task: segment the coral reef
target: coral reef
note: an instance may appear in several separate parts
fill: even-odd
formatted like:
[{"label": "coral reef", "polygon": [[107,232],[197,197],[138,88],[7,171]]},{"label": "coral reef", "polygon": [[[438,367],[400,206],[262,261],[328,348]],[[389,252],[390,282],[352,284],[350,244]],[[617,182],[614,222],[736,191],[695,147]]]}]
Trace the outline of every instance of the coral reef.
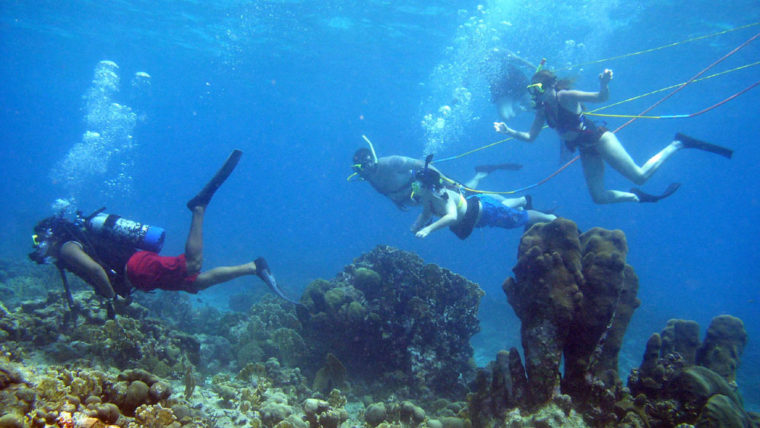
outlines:
[{"label": "coral reef", "polygon": [[476,284],[407,252],[381,246],[355,260],[333,279],[309,283],[298,307],[269,295],[255,301],[239,298],[234,312],[224,312],[182,293],[137,294],[132,301],[118,301],[115,319],[109,319],[103,301],[89,288],[75,282],[75,312],[45,283],[59,279],[43,269],[37,277],[26,265],[0,264],[0,427],[177,427],[240,426],[285,428],[410,427],[455,428],[510,426],[760,427],[760,416],[744,410],[735,375],[748,339],[742,320],[725,314],[714,318],[700,342],[700,327],[695,321],[672,320],[648,341],[640,366],[632,371],[625,387],[618,376],[618,354],[631,316],[640,303],[637,298],[638,279],[632,267],[626,264],[627,246],[623,232],[594,228],[579,236],[575,223],[563,219],[529,228],[520,242],[514,275],[502,287],[520,321],[524,361],[516,348],[500,351],[488,366],[475,371],[469,341],[479,328],[476,316],[483,293]]},{"label": "coral reef", "polygon": [[[757,426],[758,415],[745,412],[735,384],[736,372],[747,338],[741,320],[727,315],[716,317],[708,328],[705,340],[700,345],[698,324],[692,321],[671,320],[661,334],[654,334],[648,341],[641,366],[631,372],[626,389],[618,377],[618,354],[633,311],[641,304],[637,298],[638,280],[631,266],[625,264],[627,249],[624,233],[594,228],[579,236],[575,223],[559,218],[550,224],[537,224],[524,234],[520,244],[514,278],[506,279],[503,288],[520,321],[525,363],[524,373],[517,349],[499,352],[495,361],[479,371],[468,396],[470,418],[474,426],[610,426],[664,427],[680,425],[742,427]],[[559,372],[560,360],[564,355],[564,376]]]},{"label": "coral reef", "polygon": [[464,393],[464,380],[471,378],[474,372],[471,361],[473,352],[468,339],[478,331],[477,309],[483,293],[477,285],[456,274],[432,264],[426,264],[416,255],[388,247],[380,246],[356,260],[332,281],[317,280],[311,283],[304,292],[299,317],[304,327],[303,337],[313,356],[312,361],[321,361],[328,352],[333,354],[344,364],[351,382],[379,383],[394,390],[409,388],[417,394],[427,391],[447,398]]},{"label": "coral reef", "polygon": [[77,317],[71,318],[70,312],[59,294],[49,293],[44,300],[23,302],[14,312],[0,311],[0,336],[4,337],[3,348],[9,350],[25,348],[26,344],[34,345],[34,352],[52,357],[54,361],[61,362],[82,358],[121,369],[137,367],[151,371],[162,377],[182,370],[184,360],[198,365],[200,358],[200,344],[194,337],[186,333],[169,328],[159,320],[147,317],[148,310],[136,304],[116,308],[117,312],[123,315],[114,320],[108,319],[101,301],[90,289],[75,294],[80,309]]},{"label": "coral reef", "polygon": [[3,410],[5,420],[1,426],[14,426],[13,421],[19,422],[18,426],[73,426],[80,427],[177,426],[208,426],[210,422],[197,414],[189,414],[181,421],[172,413],[171,406],[177,402],[169,399],[172,393],[169,385],[150,373],[140,370],[126,370],[115,376],[95,369],[70,369],[52,366],[39,372],[4,358],[0,358],[0,406]]},{"label": "coral reef", "polygon": [[531,404],[544,404],[560,392],[560,362],[564,354],[565,373],[561,389],[576,399],[584,401],[589,398],[591,379],[603,379],[607,383],[615,383],[617,379],[617,355],[621,346],[623,335],[633,312],[639,304],[637,297],[638,280],[632,268],[624,263],[628,247],[622,232],[594,228],[579,237],[576,225],[569,220],[558,219],[551,223],[536,225],[523,235],[518,251],[518,262],[514,269],[515,277],[507,279],[502,287],[521,322],[521,331],[529,389],[528,393]]},{"label": "coral reef", "polygon": [[641,365],[630,374],[628,381],[630,392],[636,398],[618,403],[617,411],[623,420],[638,421],[649,426],[668,426],[686,423],[698,426],[715,426],[736,427],[757,426],[753,419],[757,417],[744,411],[742,399],[736,390],[735,375],[747,337],[742,321],[727,314],[713,318],[703,342],[699,344],[699,329],[696,321],[670,320],[660,334],[654,333],[648,341]]}]

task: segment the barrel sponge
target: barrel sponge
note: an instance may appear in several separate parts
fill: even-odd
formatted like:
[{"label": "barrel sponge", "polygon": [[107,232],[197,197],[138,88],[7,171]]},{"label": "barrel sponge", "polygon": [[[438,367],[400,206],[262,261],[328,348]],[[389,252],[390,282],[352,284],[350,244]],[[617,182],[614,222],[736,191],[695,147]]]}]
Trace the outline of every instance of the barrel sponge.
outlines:
[{"label": "barrel sponge", "polygon": [[696,364],[709,368],[722,376],[730,382],[735,381],[740,359],[747,342],[747,334],[742,321],[738,318],[728,315],[721,315],[713,319],[707,331],[702,345],[697,349],[696,358]]}]

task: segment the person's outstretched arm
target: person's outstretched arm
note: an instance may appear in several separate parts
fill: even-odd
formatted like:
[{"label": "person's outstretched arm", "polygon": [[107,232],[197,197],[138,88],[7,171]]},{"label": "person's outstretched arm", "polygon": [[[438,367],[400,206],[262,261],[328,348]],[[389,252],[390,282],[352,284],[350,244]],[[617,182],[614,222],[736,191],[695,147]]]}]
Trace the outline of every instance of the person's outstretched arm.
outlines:
[{"label": "person's outstretched arm", "polygon": [[457,220],[457,208],[453,198],[449,197],[446,203],[446,214],[431,224],[422,228],[416,233],[416,237],[420,238],[424,238],[434,231],[454,224]]},{"label": "person's outstretched arm", "polygon": [[87,254],[82,249],[77,243],[70,241],[63,244],[59,253],[59,260],[63,262],[67,268],[76,274],[81,276],[87,282],[92,285],[97,293],[108,298],[113,298],[115,294],[107,274],[104,269]]},{"label": "person's outstretched arm", "polygon": [[571,111],[575,111],[576,103],[589,102],[605,102],[609,97],[609,90],[608,85],[613,77],[613,73],[611,69],[606,69],[601,73],[599,74],[600,88],[598,92],[589,92],[574,90],[563,90],[558,92],[557,96],[560,103]]},{"label": "person's outstretched arm", "polygon": [[544,126],[545,120],[544,114],[540,111],[537,111],[530,129],[528,132],[520,131],[515,130],[509,127],[503,122],[494,122],[494,128],[496,132],[506,134],[516,139],[528,142],[532,142],[537,138]]},{"label": "person's outstretched arm", "polygon": [[413,232],[417,232],[429,221],[432,216],[432,212],[429,206],[429,204],[425,204],[422,211],[419,215],[416,220],[413,224],[410,229]]}]

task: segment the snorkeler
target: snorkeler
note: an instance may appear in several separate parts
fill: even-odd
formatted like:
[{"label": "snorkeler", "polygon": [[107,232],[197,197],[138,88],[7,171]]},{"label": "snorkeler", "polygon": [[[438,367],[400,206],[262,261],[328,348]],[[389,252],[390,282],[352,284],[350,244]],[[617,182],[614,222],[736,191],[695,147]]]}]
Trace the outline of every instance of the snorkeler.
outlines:
[{"label": "snorkeler", "polygon": [[536,111],[534,120],[528,132],[516,131],[502,122],[494,122],[495,130],[521,140],[530,142],[537,138],[545,123],[556,130],[565,145],[570,151],[579,150],[587,186],[593,200],[597,204],[628,202],[656,202],[674,193],[679,187],[680,183],[672,183],[661,195],[650,195],[637,188],[633,188],[628,192],[616,190],[604,190],[604,166],[605,162],[635,184],[642,185],[676,152],[685,148],[695,148],[731,158],[733,150],[698,140],[680,133],[676,134],[673,141],[640,167],[635,163],[617,138],[615,134],[602,127],[597,126],[583,114],[582,102],[602,102],[608,99],[609,93],[608,85],[613,77],[612,70],[606,69],[599,75],[600,87],[599,92],[585,92],[571,89],[570,80],[558,80],[554,73],[548,70],[540,70],[535,73],[528,88],[534,101]]},{"label": "snorkeler", "polygon": [[[424,208],[410,229],[419,238],[425,238],[431,233],[442,228],[447,227],[461,239],[465,239],[470,235],[474,228],[488,227],[514,228],[523,227],[527,228],[536,223],[553,221],[557,216],[530,209],[517,209],[509,205],[504,198],[496,195],[475,195],[467,198],[462,194],[443,185],[440,174],[431,168],[428,167],[415,171],[414,191],[413,196]],[[437,220],[430,222],[432,216],[439,216]]]},{"label": "snorkeler", "polygon": [[[185,253],[175,257],[159,256],[159,252],[163,244],[164,232],[150,234],[150,227],[122,219],[118,216],[103,214],[98,211],[90,216],[70,221],[59,215],[44,219],[35,226],[33,238],[35,249],[30,255],[31,259],[40,264],[54,262],[61,272],[61,276],[68,291],[64,270],[74,273],[92,286],[100,296],[116,299],[116,295],[128,298],[134,289],[147,292],[157,289],[195,293],[212,286],[246,275],[256,275],[262,280],[279,296],[289,301],[279,289],[265,259],[260,257],[243,265],[218,267],[201,273],[203,254],[203,222],[207,206],[216,191],[233,171],[243,153],[235,149],[224,165],[197,195],[186,204],[192,213],[191,227],[185,246]],[[109,302],[109,317],[113,317],[113,309]]]},{"label": "snorkeler", "polygon": [[[354,153],[352,168],[355,172],[349,178],[355,175],[366,181],[379,193],[387,197],[401,210],[405,210],[412,206],[418,205],[418,201],[411,198],[414,176],[413,171],[425,168],[426,164],[421,160],[398,155],[377,158],[373,150],[366,148],[360,148]],[[470,188],[476,188],[481,180],[493,171],[501,169],[508,170],[516,170],[522,168],[520,164],[505,163],[507,164],[487,165],[476,166],[476,175],[464,185]],[[510,206],[515,207],[525,206],[528,201],[526,197],[504,199]],[[450,187],[455,188],[454,181],[449,179],[446,181]],[[428,165],[427,168],[440,174],[436,168]]]}]

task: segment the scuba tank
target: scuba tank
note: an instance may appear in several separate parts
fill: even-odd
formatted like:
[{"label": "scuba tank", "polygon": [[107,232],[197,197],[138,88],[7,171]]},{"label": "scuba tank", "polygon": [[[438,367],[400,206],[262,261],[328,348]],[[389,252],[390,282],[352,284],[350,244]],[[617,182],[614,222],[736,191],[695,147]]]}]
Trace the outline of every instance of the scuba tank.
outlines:
[{"label": "scuba tank", "polygon": [[120,244],[129,245],[136,249],[150,251],[157,253],[161,252],[165,237],[165,230],[160,227],[143,224],[127,219],[121,217],[117,215],[100,212],[96,212],[96,214],[85,218],[84,224],[87,229],[95,234],[114,241]]}]

